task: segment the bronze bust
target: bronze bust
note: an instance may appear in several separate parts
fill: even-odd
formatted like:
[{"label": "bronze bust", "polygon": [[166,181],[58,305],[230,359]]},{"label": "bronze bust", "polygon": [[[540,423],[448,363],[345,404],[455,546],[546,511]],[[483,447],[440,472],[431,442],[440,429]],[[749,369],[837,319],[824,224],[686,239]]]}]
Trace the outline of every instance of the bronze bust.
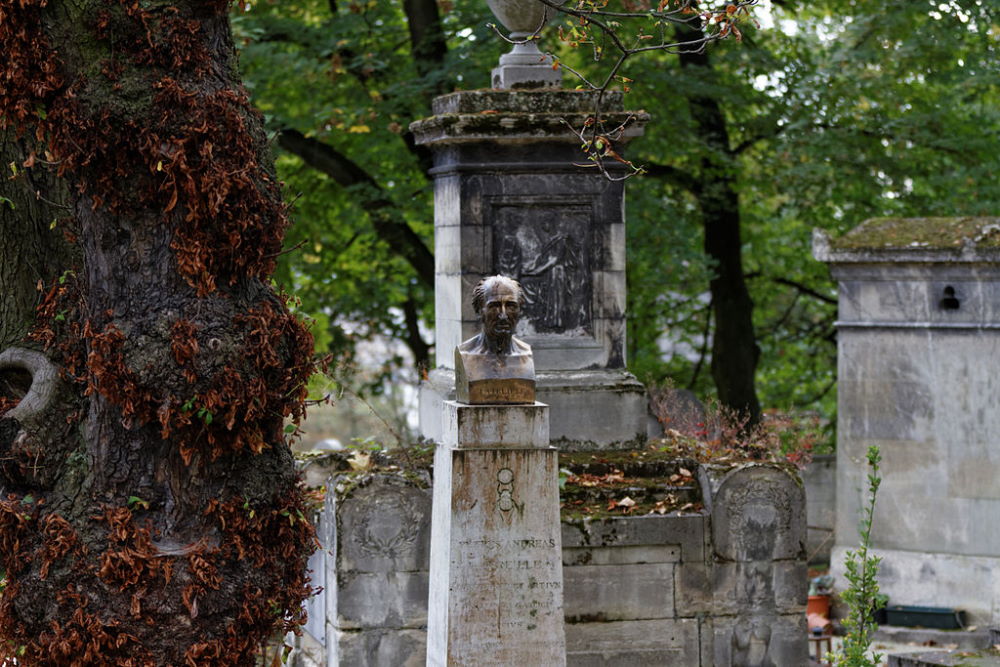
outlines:
[{"label": "bronze bust", "polygon": [[533,358],[530,346],[513,335],[525,301],[524,292],[518,282],[505,276],[497,275],[482,279],[473,290],[472,306],[481,319],[482,332],[457,346],[455,353],[457,400],[463,404],[516,404],[535,403],[535,379]]}]

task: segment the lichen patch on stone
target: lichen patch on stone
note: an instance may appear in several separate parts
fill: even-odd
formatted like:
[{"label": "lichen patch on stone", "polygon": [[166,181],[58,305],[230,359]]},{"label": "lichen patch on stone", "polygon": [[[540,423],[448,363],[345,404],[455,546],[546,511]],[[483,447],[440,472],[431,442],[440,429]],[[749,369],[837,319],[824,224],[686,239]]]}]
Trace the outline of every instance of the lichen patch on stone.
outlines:
[{"label": "lichen patch on stone", "polygon": [[940,250],[959,249],[970,244],[980,248],[1000,248],[1000,217],[940,217],[900,218],[887,217],[870,219],[830,243],[833,249],[846,250],[868,249],[929,250]]}]

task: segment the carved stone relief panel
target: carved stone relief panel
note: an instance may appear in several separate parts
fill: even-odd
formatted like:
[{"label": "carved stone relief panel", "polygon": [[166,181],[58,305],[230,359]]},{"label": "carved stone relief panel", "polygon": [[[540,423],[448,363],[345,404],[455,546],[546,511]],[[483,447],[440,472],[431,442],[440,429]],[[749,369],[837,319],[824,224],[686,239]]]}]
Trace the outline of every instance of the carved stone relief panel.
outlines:
[{"label": "carved stone relief panel", "polygon": [[492,208],[492,255],[493,271],[516,278],[525,290],[527,302],[517,334],[521,336],[553,334],[564,336],[593,336],[594,258],[599,250],[593,231],[593,207],[590,201],[535,201],[532,197],[518,200],[494,201]]}]

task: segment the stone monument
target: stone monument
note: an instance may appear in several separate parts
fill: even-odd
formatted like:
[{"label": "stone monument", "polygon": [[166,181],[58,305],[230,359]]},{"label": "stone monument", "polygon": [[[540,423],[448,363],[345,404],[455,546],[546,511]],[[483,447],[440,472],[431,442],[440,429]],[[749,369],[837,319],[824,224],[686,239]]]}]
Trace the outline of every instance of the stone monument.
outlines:
[{"label": "stone monument", "polygon": [[882,558],[878,582],[892,605],[952,607],[964,610],[970,625],[986,626],[1000,623],[1000,530],[995,529],[1000,508],[1000,459],[996,359],[1000,358],[1000,217],[875,218],[832,240],[821,232],[814,237],[814,257],[827,263],[838,286],[838,374],[836,520],[832,575],[842,584],[844,553],[857,545],[857,523],[867,492],[865,451],[873,444],[881,447],[883,480],[878,496],[870,542]]},{"label": "stone monument", "polygon": [[[456,348],[456,363],[461,370],[459,394],[470,402],[448,401],[444,404],[444,433],[435,453],[432,521],[427,666],[566,665],[557,450],[549,445],[548,406],[534,401],[531,347],[513,336],[524,294],[517,282],[499,275],[483,279],[474,290],[475,309],[481,315],[482,331]],[[505,400],[503,404],[484,403],[495,395]]]},{"label": "stone monument", "polygon": [[[504,89],[464,91],[438,97],[433,104],[434,115],[411,125],[417,143],[429,147],[434,153],[436,366],[421,387],[420,409],[421,435],[439,443],[443,435],[443,403],[456,398],[455,346],[475,334],[480,318],[464,295],[485,276],[501,273],[520,281],[525,298],[516,334],[533,348],[538,400],[551,406],[551,442],[563,449],[621,448],[645,442],[647,426],[646,389],[625,368],[625,249],[624,184],[579,166],[585,159],[576,130],[584,127],[596,110],[596,93],[558,89],[560,72],[542,63],[533,39],[516,48],[534,48],[534,74],[519,73],[504,55],[493,84]],[[515,37],[530,37],[548,17],[538,0],[490,0],[491,5]],[[641,134],[647,113],[622,111],[622,93],[607,92],[600,111],[608,127],[625,127],[615,147],[619,152],[630,139]],[[624,165],[607,164],[616,175]]]}]

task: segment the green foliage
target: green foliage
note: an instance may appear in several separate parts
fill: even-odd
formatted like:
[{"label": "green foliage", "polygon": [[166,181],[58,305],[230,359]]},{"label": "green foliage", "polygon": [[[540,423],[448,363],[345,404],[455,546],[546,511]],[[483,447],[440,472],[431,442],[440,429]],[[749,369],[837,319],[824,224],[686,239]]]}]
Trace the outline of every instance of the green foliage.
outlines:
[{"label": "green foliage", "polygon": [[[755,305],[754,321],[760,352],[757,379],[762,404],[783,411],[811,410],[835,420],[835,287],[824,265],[811,259],[811,229],[819,227],[839,235],[870,217],[983,215],[1000,211],[1000,17],[994,4],[985,0],[891,0],[881,4],[846,0],[790,1],[772,4],[761,30],[742,23],[743,41],[718,42],[709,47],[709,67],[681,67],[673,54],[652,53],[630,58],[619,82],[630,87],[626,107],[649,109],[654,118],[627,156],[650,173],[628,182],[628,364],[641,379],[657,384],[667,378],[704,396],[713,394],[707,340],[712,330],[707,286],[714,270],[702,251],[702,215],[693,192],[708,174],[733,175],[739,199],[744,268]],[[290,152],[281,152],[276,166],[294,200],[292,227],[278,276],[302,301],[301,310],[315,319],[321,350],[336,354],[346,375],[357,361],[359,345],[384,335],[397,340],[411,339],[403,306],[414,304],[424,340],[430,343],[433,306],[431,287],[374,232],[372,202],[384,200],[430,247],[433,241],[432,189],[424,159],[408,140],[408,123],[430,114],[430,100],[439,92],[485,86],[498,54],[507,48],[486,25],[494,20],[484,2],[440,3],[447,53],[439,63],[414,58],[402,1],[339,2],[296,0],[282,3],[255,3],[233,15],[247,86],[273,132],[291,128],[336,149],[372,177],[372,182],[345,187]],[[608,61],[594,65],[589,47],[574,49],[557,34],[572,35],[574,20],[557,20],[542,36],[541,45],[567,65],[597,79]],[[730,149],[722,155],[696,130],[690,102],[700,96],[717,100],[724,113]],[[368,382],[375,388],[409,361],[393,355]],[[643,3],[612,1],[611,11]],[[565,87],[575,85],[567,70]]]},{"label": "green foliage", "polygon": [[881,460],[878,446],[870,446],[867,457],[869,467],[868,480],[868,503],[864,508],[859,527],[860,544],[858,548],[847,552],[845,557],[846,577],[850,585],[842,594],[842,598],[849,608],[849,614],[843,623],[846,630],[841,653],[833,657],[838,667],[877,667],[882,664],[880,654],[875,654],[870,658],[865,655],[872,642],[872,636],[877,626],[874,619],[875,612],[885,605],[886,598],[878,592],[877,571],[881,558],[870,553],[870,537],[877,492],[881,481],[879,465]]},{"label": "green foliage", "polygon": [[[402,307],[409,301],[416,305],[417,316],[426,333],[433,326],[433,287],[421,281],[411,266],[378,237],[371,222],[372,203],[398,213],[429,247],[433,242],[432,188],[408,135],[409,123],[429,114],[431,97],[471,81],[474,88],[487,83],[489,57],[498,54],[501,46],[494,44],[491,55],[468,47],[488,42],[486,3],[464,3],[441,17],[451,48],[443,62],[417,65],[407,39],[407,22],[401,1],[332,3],[322,0],[302,0],[284,3],[257,3],[233,16],[234,31],[242,43],[241,65],[255,104],[263,111],[271,131],[293,129],[338,151],[371,176],[376,187],[363,183],[343,187],[335,178],[305,164],[298,155],[281,151],[276,165],[293,201],[294,224],[285,245],[296,250],[284,255],[276,277],[301,299],[301,309],[316,321],[317,351],[333,353],[345,374],[355,364],[358,345],[385,336],[403,341],[408,333]],[[400,356],[384,359],[382,371],[370,380],[373,389],[408,361]]]},{"label": "green foliage", "polygon": [[[984,215],[1000,211],[1000,112],[998,108],[1000,17],[993,3],[902,1],[878,4],[823,0],[816,2],[772,2],[771,27],[750,31],[744,43],[726,42],[710,47],[711,69],[681,68],[669,55],[634,61],[628,75],[634,79],[626,105],[651,109],[654,117],[643,138],[635,141],[629,157],[661,177],[646,176],[629,181],[629,365],[645,380],[657,382],[666,376],[702,395],[712,392],[703,336],[710,327],[706,284],[713,270],[701,257],[701,215],[691,191],[711,169],[728,169],[737,177],[744,266],[755,307],[754,320],[761,356],[756,380],[763,405],[783,410],[813,409],[832,419],[835,412],[835,287],[824,265],[811,259],[811,229],[819,227],[838,235],[874,216]],[[693,129],[688,100],[701,94],[717,99],[725,112],[731,154],[714,156]],[[661,361],[656,342],[664,336],[687,353]]]},{"label": "green foliage", "polygon": [[127,506],[130,510],[134,510],[137,508],[141,508],[145,510],[149,510],[150,506],[150,502],[139,497],[134,495],[128,497],[127,502]]}]

